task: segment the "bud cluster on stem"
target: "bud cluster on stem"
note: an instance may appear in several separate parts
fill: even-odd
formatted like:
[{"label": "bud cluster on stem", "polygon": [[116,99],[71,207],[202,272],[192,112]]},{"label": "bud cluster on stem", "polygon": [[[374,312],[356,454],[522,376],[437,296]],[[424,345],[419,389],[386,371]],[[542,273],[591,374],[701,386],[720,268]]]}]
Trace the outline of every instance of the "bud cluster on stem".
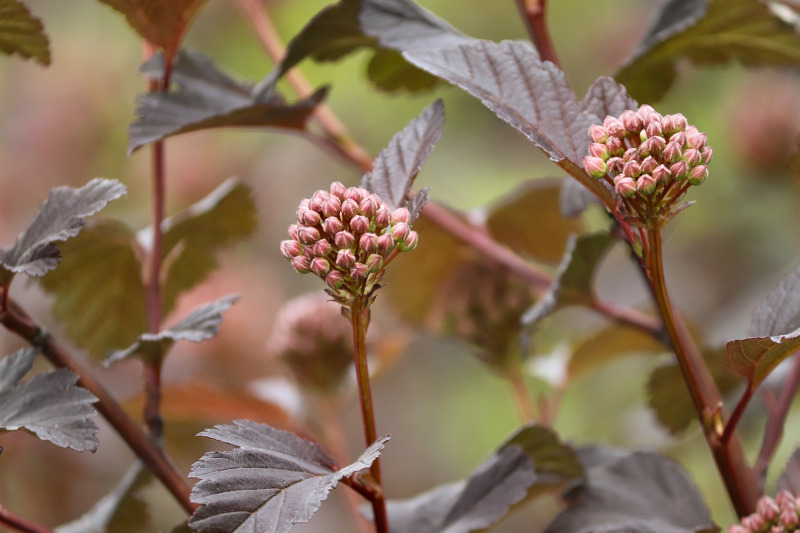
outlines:
[{"label": "bud cluster on stem", "polygon": [[774,499],[768,496],[761,497],[757,503],[756,512],[742,518],[741,523],[729,527],[726,533],[784,533],[800,531],[800,499],[785,491],[781,491]]}]

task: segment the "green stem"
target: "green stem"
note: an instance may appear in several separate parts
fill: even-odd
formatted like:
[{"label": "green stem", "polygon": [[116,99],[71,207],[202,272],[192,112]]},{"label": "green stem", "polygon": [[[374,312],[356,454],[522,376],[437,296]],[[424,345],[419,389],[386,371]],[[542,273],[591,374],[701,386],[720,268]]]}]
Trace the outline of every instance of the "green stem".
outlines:
[{"label": "green stem", "polygon": [[[367,296],[356,296],[350,306],[350,318],[352,326],[354,346],[354,355],[359,396],[366,446],[370,446],[377,440],[377,436],[366,351],[366,335],[369,319],[369,304]],[[380,464],[379,457],[371,464],[370,473],[376,489],[370,492],[370,498],[372,505],[377,533],[388,533],[388,520],[382,486]]]},{"label": "green stem", "polygon": [[648,265],[648,275],[652,291],[673,349],[679,364],[707,442],[735,510],[740,518],[753,513],[759,496],[759,489],[752,469],[747,465],[741,443],[735,434],[730,434],[724,443],[714,424],[707,422],[708,416],[714,416],[722,406],[722,399],[718,389],[697,347],[693,342],[684,323],[674,312],[667,292],[663,267],[663,255],[661,235],[662,223],[655,217],[647,231],[649,248]]}]

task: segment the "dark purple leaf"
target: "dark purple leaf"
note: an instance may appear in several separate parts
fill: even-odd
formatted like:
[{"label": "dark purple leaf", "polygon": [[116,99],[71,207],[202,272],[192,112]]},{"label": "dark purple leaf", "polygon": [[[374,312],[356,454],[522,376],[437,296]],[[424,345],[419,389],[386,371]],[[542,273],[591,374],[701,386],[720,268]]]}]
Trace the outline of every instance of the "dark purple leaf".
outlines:
[{"label": "dark purple leaf", "polygon": [[400,207],[414,207],[416,211],[411,211],[412,220],[416,218],[424,205],[427,194],[419,201],[414,201],[412,206],[409,197],[414,181],[422,166],[434,149],[436,142],[440,139],[445,118],[443,102],[438,98],[403,129],[392,138],[387,147],[382,150],[373,163],[373,169],[363,177],[361,185],[377,195],[393,209]]},{"label": "dark purple leaf", "polygon": [[145,333],[140,335],[138,340],[131,346],[124,350],[112,352],[106,360],[106,366],[135,354],[150,360],[162,360],[175,341],[185,340],[197,343],[210,339],[216,336],[223,317],[222,313],[228,310],[240,297],[236,296],[228,296],[196,308],[184,319],[172,327],[157,334]]},{"label": "dark purple leaf", "polygon": [[601,458],[594,454],[597,463],[586,471],[586,482],[565,493],[567,507],[548,527],[545,533],[595,533],[599,532],[662,533],[711,533],[719,530],[714,525],[701,495],[687,474],[678,463],[655,452],[637,451],[621,457],[616,454],[606,454]]},{"label": "dark purple leaf", "polygon": [[49,65],[51,60],[48,37],[44,32],[44,28],[40,19],[31,15],[29,9],[21,2],[17,0],[0,0],[0,52],[7,54],[16,54],[26,59],[32,58],[42,65]]},{"label": "dark purple leaf", "polygon": [[126,188],[117,181],[97,178],[78,189],[67,187],[57,187],[51,190],[48,200],[42,205],[27,229],[20,234],[14,246],[7,250],[0,259],[0,266],[13,273],[23,273],[34,276],[41,276],[58,265],[61,255],[55,243],[76,236],[84,226],[85,218],[99,211],[109,202],[125,194]]},{"label": "dark purple leaf", "polygon": [[97,413],[91,405],[98,400],[89,391],[75,385],[78,377],[69,370],[59,369],[39,374],[24,382],[19,381],[31,367],[38,351],[33,349],[22,349],[0,362],[0,427],[9,431],[24,429],[32,432],[40,439],[49,441],[61,447],[69,447],[78,451],[95,450],[98,444],[96,433],[99,429],[91,419]]},{"label": "dark purple leaf", "polygon": [[789,458],[783,471],[777,481],[777,488],[779,491],[784,490],[789,492],[792,494],[800,494],[800,449],[796,449]]},{"label": "dark purple leaf", "polygon": [[696,64],[716,64],[737,60],[749,67],[767,65],[793,67],[800,65],[800,40],[792,24],[792,13],[784,2],[765,2],[757,0],[672,0],[664,4],[631,57],[615,76],[617,80],[626,85],[630,93],[642,101],[653,101],[661,99],[673,82],[677,73],[676,66],[680,60],[687,59]]},{"label": "dark purple leaf", "polygon": [[769,294],[763,302],[762,301],[754,311],[750,329],[751,336],[770,336],[786,334],[800,328],[800,268],[797,268],[783,279]]},{"label": "dark purple leaf", "polygon": [[[136,112],[138,119],[129,126],[129,153],[145,145],[177,134],[218,127],[272,127],[296,130],[302,130],[315,108],[325,97],[327,90],[322,88],[306,99],[289,106],[271,85],[265,88],[238,83],[219,71],[206,57],[196,52],[183,51],[179,55],[173,69],[172,80],[180,86],[174,91],[147,94],[140,97]],[[148,75],[156,75],[163,70],[163,58],[157,54],[141,68]]]},{"label": "dark purple leaf", "polygon": [[341,480],[369,467],[379,455],[389,437],[383,437],[368,448],[356,462],[338,470],[335,461],[318,445],[302,439],[293,434],[249,421],[239,420],[232,426],[220,426],[204,431],[200,435],[234,446],[233,450],[207,453],[192,466],[190,477],[201,479],[192,490],[192,501],[202,505],[191,517],[189,524],[194,530],[212,533],[285,533],[296,523],[308,521]]},{"label": "dark purple leaf", "polygon": [[795,353],[800,347],[800,328],[786,335],[758,337],[731,341],[726,345],[727,351],[727,362],[729,367],[748,380],[752,389],[756,389],[774,368],[784,360]]}]

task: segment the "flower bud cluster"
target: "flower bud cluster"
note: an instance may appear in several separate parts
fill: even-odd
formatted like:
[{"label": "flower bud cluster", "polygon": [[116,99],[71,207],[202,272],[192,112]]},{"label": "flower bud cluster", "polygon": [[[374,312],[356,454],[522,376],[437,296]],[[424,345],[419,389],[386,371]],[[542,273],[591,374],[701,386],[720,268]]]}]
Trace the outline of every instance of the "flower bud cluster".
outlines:
[{"label": "flower bud cluster", "polygon": [[768,496],[763,497],[757,502],[756,512],[743,518],[740,524],[733,525],[728,528],[727,533],[779,533],[800,531],[800,499],[785,491],[781,491],[774,499]]},{"label": "flower bud cluster", "polygon": [[607,116],[602,125],[592,125],[589,130],[591,141],[589,149],[590,155],[583,159],[584,168],[594,179],[603,179],[613,186],[622,203],[640,215],[646,206],[658,209],[671,206],[684,195],[689,186],[702,184],[708,175],[707,166],[712,157],[712,150],[707,144],[706,134],[689,124],[683,115],[678,114],[662,116],[649,105],[643,105],[636,111],[626,110],[618,117]]},{"label": "flower bud cluster", "polygon": [[297,223],[289,227],[289,240],[280,241],[281,254],[288,259],[296,271],[302,273],[312,272],[324,280],[330,288],[340,296],[368,294],[382,275],[385,263],[396,253],[415,249],[419,235],[410,229],[410,212],[405,208],[399,208],[393,211],[376,195],[360,187],[347,187],[335,181],[328,191],[319,190],[309,199],[303,199],[297,210]]}]

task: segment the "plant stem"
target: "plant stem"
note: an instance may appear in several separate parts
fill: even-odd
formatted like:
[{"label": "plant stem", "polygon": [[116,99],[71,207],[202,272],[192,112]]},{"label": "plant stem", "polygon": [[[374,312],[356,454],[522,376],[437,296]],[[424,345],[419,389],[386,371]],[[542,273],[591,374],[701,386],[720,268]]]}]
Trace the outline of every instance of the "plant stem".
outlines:
[{"label": "plant stem", "polygon": [[20,517],[16,515],[4,507],[0,505],[0,523],[4,524],[18,531],[25,533],[53,533],[51,530]]},{"label": "plant stem", "polygon": [[[356,296],[350,305],[350,317],[353,335],[355,365],[366,447],[377,441],[377,436],[366,351],[366,335],[369,319],[369,304],[367,296]],[[370,473],[378,489],[371,494],[371,500],[375,521],[377,533],[388,533],[388,522],[385,505],[385,499],[382,488],[380,461],[378,457],[372,464],[370,468]]]},{"label": "plant stem", "polygon": [[663,257],[660,219],[654,219],[647,231],[648,249],[648,275],[654,297],[686,383],[707,442],[736,512],[740,518],[754,512],[759,492],[753,471],[747,465],[741,443],[735,434],[730,435],[727,442],[723,442],[713,425],[706,421],[709,414],[713,414],[722,407],[721,395],[697,347],[692,341],[685,325],[673,310],[667,292],[663,267]]},{"label": "plant stem", "polygon": [[545,16],[546,12],[546,0],[515,0],[519,11],[525,23],[526,28],[542,60],[550,61],[561,69],[561,64],[559,60],[547,25]]},{"label": "plant stem", "polygon": [[91,373],[77,362],[11,298],[8,311],[0,314],[0,322],[9,330],[28,341],[32,346],[41,348],[43,355],[56,367],[69,369],[79,377],[79,384],[96,396],[98,400],[96,407],[132,450],[165,486],[187,512],[192,513],[197,506],[190,500],[190,488],[185,477],[166,456],[160,446],[146,435],[128,416],[116,400]]},{"label": "plant stem", "polygon": [[521,360],[515,367],[507,372],[506,376],[512,389],[512,392],[522,424],[526,424],[537,419],[537,411],[525,381]]}]

